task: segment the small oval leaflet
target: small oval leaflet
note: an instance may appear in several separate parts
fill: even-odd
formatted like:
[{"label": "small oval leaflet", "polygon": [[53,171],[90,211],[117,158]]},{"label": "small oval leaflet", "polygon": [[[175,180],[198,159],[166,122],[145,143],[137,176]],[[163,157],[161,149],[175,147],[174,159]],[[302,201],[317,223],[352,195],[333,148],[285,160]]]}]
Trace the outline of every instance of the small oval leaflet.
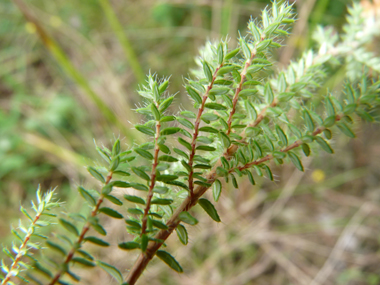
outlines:
[{"label": "small oval leaflet", "polygon": [[289,157],[293,164],[295,165],[298,170],[303,171],[304,171],[303,165],[302,164],[298,156],[294,153],[289,151],[288,154]]},{"label": "small oval leaflet", "polygon": [[198,222],[199,221],[195,218],[189,213],[186,211],[184,211],[179,214],[179,219],[184,222],[191,225],[196,225]]},{"label": "small oval leaflet", "polygon": [[83,198],[91,205],[89,206],[94,206],[96,205],[96,201],[95,199],[87,190],[80,186],[79,188],[78,186],[78,191]]},{"label": "small oval leaflet", "polygon": [[158,198],[156,198],[152,200],[151,203],[151,204],[166,205],[170,205],[173,201],[172,199]]},{"label": "small oval leaflet", "polygon": [[176,261],[174,257],[167,252],[162,250],[158,250],[156,253],[157,258],[158,257],[169,266],[169,267],[178,272],[182,274],[183,270],[179,263]]},{"label": "small oval leaflet", "polygon": [[98,210],[98,211],[107,215],[114,218],[118,219],[122,219],[123,217],[124,216],[120,214],[120,213],[113,209],[107,207],[103,207]]},{"label": "small oval leaflet", "polygon": [[96,263],[97,265],[113,277],[121,284],[123,281],[123,277],[119,270],[115,267],[107,263],[97,260]]},{"label": "small oval leaflet", "polygon": [[89,267],[94,267],[96,266],[95,263],[92,262],[86,259],[79,257],[75,257],[70,260],[75,263],[76,262],[81,264],[82,265]]},{"label": "small oval leaflet", "polygon": [[102,240],[102,239],[92,236],[88,236],[90,237],[86,237],[85,236],[84,241],[86,241],[96,244],[100,246],[106,247],[109,246],[109,243]]},{"label": "small oval leaflet", "polygon": [[182,244],[187,245],[188,241],[188,234],[186,228],[181,224],[179,224],[176,228],[176,232],[179,239]]},{"label": "small oval leaflet", "polygon": [[105,180],[102,174],[99,173],[101,172],[98,172],[95,168],[91,167],[88,167],[87,169],[92,176],[96,179],[103,183],[105,183]]},{"label": "small oval leaflet", "polygon": [[218,202],[221,192],[222,188],[222,186],[221,182],[217,179],[216,179],[213,186],[213,192],[212,190],[214,201],[217,202]]},{"label": "small oval leaflet", "polygon": [[118,247],[125,250],[131,250],[135,249],[140,248],[140,244],[136,242],[130,241],[132,242],[126,242],[118,244]]},{"label": "small oval leaflet", "polygon": [[67,230],[77,236],[79,236],[79,232],[77,228],[70,222],[64,219],[60,218],[59,221],[62,226]]},{"label": "small oval leaflet", "polygon": [[213,204],[208,200],[204,198],[200,198],[198,201],[198,203],[206,212],[214,221],[219,222],[221,221],[219,216]]}]

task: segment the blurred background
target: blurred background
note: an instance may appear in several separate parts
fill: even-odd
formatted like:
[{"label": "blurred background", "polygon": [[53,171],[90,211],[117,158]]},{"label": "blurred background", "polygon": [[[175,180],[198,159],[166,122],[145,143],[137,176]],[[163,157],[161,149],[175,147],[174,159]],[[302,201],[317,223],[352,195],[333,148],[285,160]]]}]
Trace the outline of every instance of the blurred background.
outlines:
[{"label": "blurred background", "polygon": [[[92,182],[87,175],[85,166],[95,164],[99,161],[94,144],[110,146],[114,138],[120,137],[125,149],[142,140],[133,128],[133,124],[143,120],[132,110],[140,105],[136,90],[149,72],[171,78],[170,93],[178,92],[176,106],[189,108],[182,81],[195,66],[194,57],[198,55],[198,50],[206,41],[228,36],[232,44],[237,41],[238,31],[245,32],[249,18],[259,16],[261,11],[270,1],[262,0],[200,0],[196,1],[108,0],[73,1],[69,0],[49,0],[18,1],[0,0],[0,217],[0,240],[2,245],[10,245],[10,223],[17,225],[20,203],[28,207],[39,184],[44,190],[58,186],[59,197],[71,207],[81,206],[76,190],[81,183],[90,187]],[[255,187],[242,180],[239,191],[227,186],[216,207],[222,220],[222,224],[215,224],[208,216],[195,214],[201,223],[189,229],[190,244],[183,248],[174,235],[168,241],[169,249],[185,269],[184,274],[176,274],[160,262],[153,261],[142,277],[139,284],[339,284],[380,284],[380,222],[380,132],[379,126],[357,122],[357,139],[350,140],[340,135],[333,137],[334,155],[319,155],[304,161],[306,171],[302,174],[291,165],[274,168],[275,182],[259,178]],[[298,19],[293,28],[293,33],[285,42],[286,47],[274,56],[281,68],[314,44],[311,35],[317,25],[331,26],[341,32],[350,0],[298,0],[294,6]],[[108,262],[116,265],[124,274],[135,258],[135,253],[121,252],[115,249],[100,254]],[[84,277],[82,284],[112,284],[112,279],[100,272],[87,270],[81,273]],[[124,231],[111,221],[106,225],[115,243],[122,238],[128,238]],[[324,88],[330,90],[339,89],[343,81],[341,74],[333,77]],[[375,3],[362,0],[367,10],[375,9]],[[37,23],[31,22],[30,14],[37,19]]]}]

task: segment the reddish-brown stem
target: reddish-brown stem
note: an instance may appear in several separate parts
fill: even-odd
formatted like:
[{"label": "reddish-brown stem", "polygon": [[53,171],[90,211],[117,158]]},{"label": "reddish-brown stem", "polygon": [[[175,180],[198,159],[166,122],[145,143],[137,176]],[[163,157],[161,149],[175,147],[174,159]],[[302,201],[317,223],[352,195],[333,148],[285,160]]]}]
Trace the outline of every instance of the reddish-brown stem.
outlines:
[{"label": "reddish-brown stem", "polygon": [[[254,165],[258,165],[263,163],[274,158],[272,154],[269,154],[262,158],[246,164],[245,165],[230,169],[229,172],[230,173],[234,172],[236,168],[237,169],[241,171],[249,168],[253,166]],[[303,144],[303,140],[298,140],[293,143],[289,145],[285,148],[279,151],[283,152],[287,152],[293,149],[298,147]],[[324,127],[319,127],[312,133],[312,137],[322,133],[326,128]],[[344,115],[338,115],[335,117],[335,121],[340,121],[341,119]]]},{"label": "reddish-brown stem", "polygon": [[[79,247],[82,243],[86,234],[91,227],[91,223],[87,222],[82,229],[82,230],[75,244],[71,249],[69,253],[68,253],[64,262],[64,264],[68,265],[68,264],[72,259],[75,253]],[[104,195],[102,194],[97,201],[96,205],[91,213],[91,217],[97,216],[96,215],[100,206],[104,199]],[[48,285],[52,285],[56,283],[56,282],[67,272],[61,269],[56,274],[52,280]],[[112,178],[112,172],[110,172],[107,177],[106,180],[105,185],[109,184],[109,183]]]},{"label": "reddish-brown stem", "polygon": [[[143,216],[142,223],[141,236],[146,233],[147,223],[147,217],[149,213],[151,202],[153,195],[153,190],[155,185],[156,177],[156,168],[158,164],[158,160],[159,148],[158,141],[160,133],[160,130],[161,126],[160,121],[157,121],[156,126],[155,146],[154,153],[154,158],[152,166],[152,171],[150,177],[150,184],[146,205]],[[157,105],[157,109],[159,107],[158,103]]]},{"label": "reddish-brown stem", "polygon": [[198,110],[198,112],[194,126],[194,131],[191,144],[191,150],[188,164],[189,164],[191,170],[189,174],[189,180],[188,178],[190,196],[194,195],[193,194],[194,185],[193,176],[194,173],[193,168],[194,157],[196,150],[196,140],[199,134],[199,128],[201,119],[201,115],[203,114],[205,104],[209,95],[209,93],[212,88],[217,76],[217,73],[219,70],[223,65],[223,63],[216,68],[211,81],[207,88],[207,89],[203,96],[201,105]]},{"label": "reddish-brown stem", "polygon": [[[179,218],[179,214],[184,211],[187,211],[197,204],[198,200],[209,188],[209,187],[198,185],[194,190],[192,197],[188,196],[176,210],[166,224],[169,228],[166,230],[161,230],[156,234],[155,239],[163,240],[160,242],[150,241],[146,250],[145,254],[141,254],[130,271],[125,281],[130,285],[134,285],[150,261],[155,255],[157,251],[171,234],[180,222]],[[216,168],[221,165],[220,160],[206,176],[207,183],[212,184],[214,183],[217,177]],[[274,158],[271,154],[239,168],[239,169],[243,170],[254,165],[263,163]],[[299,140],[280,151],[286,152],[301,145],[302,141]],[[311,134],[315,136],[322,133],[325,128],[323,127],[319,127]],[[336,121],[339,121],[345,115],[336,115]],[[232,148],[230,154],[233,155],[237,148]]]},{"label": "reddish-brown stem", "polygon": [[[19,252],[16,256],[13,262],[9,271],[5,277],[2,281],[1,284],[7,284],[8,280],[9,282],[10,280],[13,275],[12,276],[12,271],[16,269],[17,265],[23,256],[22,251],[23,253],[24,248],[26,247],[29,240],[32,235],[33,231],[31,231],[26,235],[23,242],[19,248]],[[31,228],[35,226],[41,215],[41,213],[40,213],[36,215],[30,227]]]},{"label": "reddish-brown stem", "polygon": [[256,55],[256,50],[255,48],[253,52],[252,52],[250,57],[246,62],[242,71],[240,75],[241,77],[240,83],[236,89],[233,99],[233,106],[231,111],[229,115],[228,122],[227,120],[228,128],[226,134],[229,135],[231,131],[232,118],[236,111],[236,107],[239,97],[239,93],[241,92],[246,76],[247,71],[252,62]]}]

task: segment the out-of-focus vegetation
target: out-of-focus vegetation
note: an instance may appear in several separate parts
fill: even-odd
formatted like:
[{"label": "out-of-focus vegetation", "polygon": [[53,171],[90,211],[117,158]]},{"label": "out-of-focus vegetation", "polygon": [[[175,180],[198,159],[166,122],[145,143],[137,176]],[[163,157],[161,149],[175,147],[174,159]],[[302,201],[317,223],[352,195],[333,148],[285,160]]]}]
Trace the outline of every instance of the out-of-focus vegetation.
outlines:
[{"label": "out-of-focus vegetation", "polygon": [[[130,110],[136,107],[136,90],[144,75],[150,71],[161,76],[172,76],[170,89],[171,93],[183,91],[183,78],[193,66],[197,49],[207,41],[228,35],[232,42],[236,41],[238,30],[244,31],[249,17],[256,17],[270,1],[229,0],[221,1],[146,1],[104,1],[36,0],[27,2],[27,9],[62,50],[67,57],[58,61],[39,38],[35,25],[27,21],[13,1],[1,0],[0,8],[0,215],[8,218],[0,220],[0,238],[6,244],[8,240],[9,222],[17,221],[20,201],[29,201],[39,183],[44,190],[59,185],[59,196],[73,204],[70,193],[78,184],[87,183],[84,165],[91,164],[96,152],[93,140],[99,145],[109,145],[114,137],[121,137],[123,143],[130,146],[140,138],[130,124],[141,120]],[[189,246],[178,251],[176,257],[188,270],[186,274],[178,276],[157,263],[150,267],[140,282],[152,284],[300,284],[308,284],[324,265],[331,271],[324,284],[379,284],[379,218],[379,127],[363,125],[358,126],[358,138],[348,144],[345,138],[337,139],[334,158],[322,156],[306,162],[310,168],[304,173],[298,173],[290,166],[277,169],[275,185],[262,179],[254,189],[242,183],[240,191],[226,191],[218,209],[224,225],[215,225],[206,217],[200,220],[199,228],[191,229]],[[286,66],[291,58],[296,57],[306,48],[313,46],[311,35],[317,25],[331,25],[340,31],[350,0],[299,0],[295,5],[299,19],[290,38],[278,58],[279,65]],[[333,90],[343,82],[338,72],[328,83],[327,89]],[[87,284],[107,284],[108,278],[99,283],[89,274]],[[126,258],[116,253],[108,259],[120,262]],[[106,106],[100,109],[91,92]],[[116,240],[123,229],[114,228]],[[176,99],[180,105],[184,96],[179,94]],[[110,109],[116,117],[106,116]],[[129,254],[131,264],[135,257]],[[69,61],[73,68],[66,68]]]}]

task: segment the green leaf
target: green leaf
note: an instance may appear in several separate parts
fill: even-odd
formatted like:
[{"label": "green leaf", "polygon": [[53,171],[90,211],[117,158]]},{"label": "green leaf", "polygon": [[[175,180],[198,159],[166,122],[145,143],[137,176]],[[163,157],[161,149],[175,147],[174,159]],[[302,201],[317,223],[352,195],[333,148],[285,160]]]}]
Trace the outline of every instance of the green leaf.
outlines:
[{"label": "green leaf", "polygon": [[330,129],[325,129],[323,130],[323,134],[324,134],[326,138],[330,140],[332,137],[332,133]]},{"label": "green leaf", "polygon": [[128,219],[125,220],[126,224],[128,224],[130,226],[140,229],[141,229],[141,227],[140,223],[134,220]]},{"label": "green leaf", "polygon": [[309,112],[307,110],[303,110],[303,117],[305,121],[307,128],[310,132],[313,132],[315,127],[314,124],[314,123]]},{"label": "green leaf", "polygon": [[60,218],[59,221],[60,224],[67,230],[77,236],[79,236],[79,232],[77,228],[70,222],[62,218]]},{"label": "green leaf", "polygon": [[197,164],[193,166],[193,168],[198,169],[210,169],[212,168],[211,165],[205,164]]},{"label": "green leaf", "polygon": [[105,151],[98,147],[96,147],[96,149],[102,158],[108,163],[112,160],[111,159],[110,157]]},{"label": "green leaf", "polygon": [[235,176],[231,173],[230,175],[231,177],[232,183],[234,187],[234,188],[238,189],[238,184]]},{"label": "green leaf", "polygon": [[169,116],[165,116],[161,117],[160,121],[163,122],[167,122],[176,120],[175,119],[175,117],[171,115]]},{"label": "green leaf", "polygon": [[83,250],[79,249],[78,248],[77,253],[81,255],[87,259],[90,260],[94,260],[94,257],[87,252]]},{"label": "green leaf", "polygon": [[227,107],[223,105],[216,103],[206,103],[205,106],[207,108],[215,110],[227,110]]},{"label": "green leaf", "polygon": [[91,222],[91,224],[94,230],[98,232],[100,234],[104,236],[108,235],[107,234],[107,233],[103,227],[99,224],[96,222]]},{"label": "green leaf", "polygon": [[268,39],[263,41],[262,41],[256,46],[256,50],[259,52],[267,48],[272,42],[272,40]]},{"label": "green leaf", "polygon": [[128,201],[133,203],[145,205],[145,200],[143,198],[136,196],[125,194],[124,197],[124,199]]},{"label": "green leaf", "polygon": [[159,157],[158,160],[160,161],[173,162],[177,162],[178,160],[178,159],[172,156],[167,155],[163,155]]},{"label": "green leaf", "polygon": [[158,186],[156,185],[153,189],[153,191],[154,193],[165,194],[169,191],[169,188],[164,186]]},{"label": "green leaf", "polygon": [[142,252],[145,252],[147,248],[149,240],[148,236],[145,234],[143,234],[141,238],[141,248]]},{"label": "green leaf", "polygon": [[242,90],[239,94],[240,97],[246,97],[255,95],[258,91],[257,89],[246,89]]},{"label": "green leaf", "polygon": [[271,104],[273,102],[274,98],[274,96],[273,91],[269,82],[267,82],[264,88],[264,96],[267,104]]},{"label": "green leaf", "polygon": [[115,181],[111,182],[111,185],[115,187],[126,188],[132,187],[131,186],[131,184],[127,182],[123,181]]},{"label": "green leaf", "polygon": [[160,135],[169,135],[174,134],[180,131],[182,129],[178,127],[169,127],[167,128],[166,128],[162,130],[161,129]]},{"label": "green leaf", "polygon": [[145,180],[150,181],[150,177],[149,175],[145,173],[146,172],[137,167],[132,167],[132,171],[139,177]]},{"label": "green leaf", "polygon": [[332,154],[333,152],[333,151],[329,144],[322,138],[318,136],[314,137],[315,141],[320,145],[322,149],[328,153]]},{"label": "green leaf", "polygon": [[107,263],[97,260],[96,263],[97,265],[113,277],[120,283],[124,282],[123,281],[123,277],[119,270],[115,267]]},{"label": "green leaf", "polygon": [[159,229],[163,229],[164,230],[168,229],[168,226],[165,224],[157,220],[154,220],[153,218],[152,222],[153,226]]},{"label": "green leaf", "polygon": [[109,246],[109,243],[105,241],[102,240],[102,239],[92,236],[88,236],[90,237],[86,237],[85,236],[84,241],[87,241],[95,244],[100,246],[107,247]]},{"label": "green leaf", "polygon": [[130,241],[132,242],[126,242],[118,244],[118,247],[124,250],[131,250],[140,248],[140,244],[136,242]]},{"label": "green leaf", "polygon": [[208,126],[203,127],[199,128],[199,131],[211,133],[218,133],[220,132],[216,129]]},{"label": "green leaf", "polygon": [[203,115],[202,113],[201,119],[205,121],[206,122],[214,121],[219,119],[219,116],[215,114],[209,113],[204,113]]},{"label": "green leaf", "polygon": [[200,198],[198,201],[198,203],[206,212],[214,221],[219,222],[221,221],[219,216],[213,204],[208,200],[204,198]]},{"label": "green leaf", "polygon": [[149,190],[147,186],[139,183],[130,183],[130,187],[134,188],[134,189],[143,191],[147,191]]},{"label": "green leaf", "polygon": [[176,120],[182,125],[190,129],[194,129],[194,125],[188,120],[183,118],[177,117]]},{"label": "green leaf", "polygon": [[85,266],[90,267],[94,267],[96,266],[95,263],[92,262],[86,259],[79,257],[75,257],[71,259],[71,262],[78,263]]},{"label": "green leaf", "polygon": [[142,125],[135,125],[136,130],[140,131],[142,133],[147,134],[145,135],[155,136],[155,131],[152,129],[146,126]]},{"label": "green leaf", "polygon": [[67,251],[61,246],[60,245],[48,240],[47,242],[46,240],[46,245],[50,248],[60,253],[64,256],[68,255],[67,254]]},{"label": "green leaf", "polygon": [[224,44],[220,43],[219,42],[217,51],[218,63],[219,65],[223,63],[224,59],[224,54],[223,45]]},{"label": "green leaf", "polygon": [[[80,277],[74,273],[69,270],[67,270],[66,273],[67,274],[74,280],[77,282],[80,281]],[[60,283],[62,282],[61,280]]]},{"label": "green leaf", "polygon": [[241,49],[245,58],[245,59],[249,59],[251,56],[251,52],[249,47],[244,38],[240,38],[239,40]]},{"label": "green leaf", "polygon": [[175,148],[173,148],[173,151],[179,155],[187,159],[188,161],[189,157],[184,151],[183,151],[179,149]]},{"label": "green leaf", "polygon": [[113,175],[127,176],[131,176],[129,175],[131,174],[125,171],[119,170],[115,170],[117,171],[113,171]]},{"label": "green leaf", "polygon": [[227,170],[223,168],[218,166],[216,169],[216,174],[219,176],[223,176],[221,177],[226,176],[228,175],[228,171]]},{"label": "green leaf", "polygon": [[333,103],[332,104],[331,100],[329,96],[326,96],[325,101],[326,108],[327,114],[329,117],[334,116],[335,118],[335,109]]},{"label": "green leaf", "polygon": [[196,117],[196,116],[193,112],[189,111],[181,111],[180,114],[185,117],[188,118],[195,119]]},{"label": "green leaf", "polygon": [[182,267],[180,265],[175,259],[174,257],[167,252],[162,250],[158,250],[156,253],[156,256],[160,258],[163,261],[171,268],[177,272],[182,273],[183,271]]},{"label": "green leaf", "polygon": [[132,214],[135,215],[143,215],[144,213],[141,209],[135,208],[129,208],[127,211]]},{"label": "green leaf", "polygon": [[187,149],[191,151],[192,149],[192,147],[190,143],[185,140],[181,138],[178,138],[178,142],[187,148]]},{"label": "green leaf", "polygon": [[121,140],[117,139],[114,144],[112,150],[112,156],[116,156],[116,155],[120,154],[120,141]]},{"label": "green leaf", "polygon": [[255,185],[255,181],[253,176],[251,172],[252,171],[247,170],[247,174],[250,182],[252,185]]},{"label": "green leaf", "polygon": [[284,132],[281,128],[281,127],[277,125],[275,126],[277,134],[280,140],[284,146],[287,146],[288,144],[288,140]]},{"label": "green leaf", "polygon": [[91,205],[89,206],[95,206],[96,204],[96,200],[87,190],[80,186],[79,188],[78,186],[78,191],[83,198]]},{"label": "green leaf", "polygon": [[156,176],[156,180],[159,181],[161,181],[165,183],[166,182],[174,180],[178,178],[178,176],[176,175],[166,174],[163,174]]},{"label": "green leaf", "polygon": [[307,158],[310,154],[310,148],[308,144],[304,143],[302,145],[302,149],[306,157],[307,155]]},{"label": "green leaf", "polygon": [[135,152],[144,158],[149,159],[147,160],[151,160],[153,159],[153,155],[148,151],[141,148],[137,148],[133,150],[135,151]]},{"label": "green leaf", "polygon": [[170,147],[165,146],[167,145],[162,144],[158,144],[159,150],[163,152],[163,153],[170,154],[171,152],[169,148]]},{"label": "green leaf", "polygon": [[217,179],[216,179],[213,186],[213,192],[212,190],[214,201],[217,202],[218,202],[219,199],[221,194],[222,189],[222,185],[220,181]]},{"label": "green leaf", "polygon": [[236,69],[236,66],[225,66],[221,68],[220,68],[217,73],[217,76],[221,76],[230,72]]},{"label": "green leaf", "polygon": [[271,170],[267,165],[263,165],[262,167],[265,171],[269,179],[272,181],[274,180],[273,175]]},{"label": "green leaf", "polygon": [[212,184],[201,181],[194,181],[194,185],[195,184],[205,187],[210,187],[211,185]]},{"label": "green leaf", "polygon": [[173,203],[173,199],[157,198],[153,199],[151,202],[151,204],[166,205],[171,205],[169,204]]},{"label": "green leaf", "polygon": [[233,50],[226,54],[225,59],[226,60],[228,60],[234,57],[239,53],[240,49],[241,48],[237,48]]},{"label": "green leaf", "polygon": [[102,187],[102,189],[101,193],[105,195],[107,195],[111,192],[113,188],[113,184],[109,183],[111,184],[107,184]]},{"label": "green leaf", "polygon": [[109,216],[114,218],[121,219],[123,218],[123,214],[122,216],[120,213],[113,209],[107,207],[103,207],[98,210],[101,213],[103,213]]},{"label": "green leaf", "polygon": [[196,225],[198,222],[198,220],[191,215],[191,214],[186,211],[184,211],[179,214],[179,218],[182,222],[192,225]]},{"label": "green leaf", "polygon": [[200,95],[191,87],[188,85],[187,84],[186,89],[189,95],[196,103],[201,104],[202,104],[202,99]]},{"label": "green leaf", "polygon": [[209,95],[222,95],[227,94],[230,90],[230,88],[226,87],[214,87],[209,91]]},{"label": "green leaf", "polygon": [[203,69],[205,76],[208,80],[210,82],[212,81],[213,77],[213,76],[210,65],[204,60],[203,63],[202,61]]},{"label": "green leaf", "polygon": [[340,122],[337,126],[340,131],[347,136],[351,138],[355,138],[356,137],[352,130],[344,123],[342,122]]},{"label": "green leaf", "polygon": [[151,110],[154,117],[156,121],[160,121],[160,113],[156,106],[154,106],[156,105],[152,103],[151,106]]},{"label": "green leaf", "polygon": [[302,164],[298,156],[294,153],[289,151],[288,154],[289,157],[293,164],[295,165],[298,170],[303,171],[304,171],[303,165]]},{"label": "green leaf", "polygon": [[196,149],[196,150],[209,151],[215,151],[216,149],[215,147],[203,145],[199,145],[201,146],[197,146]]},{"label": "green leaf", "polygon": [[102,174],[99,173],[96,169],[92,167],[88,167],[87,169],[92,176],[96,179],[103,183],[105,183],[105,180]]},{"label": "green leaf", "polygon": [[177,186],[182,188],[186,190],[189,190],[188,186],[182,182],[178,181],[169,181],[165,183],[167,184]]},{"label": "green leaf", "polygon": [[186,228],[182,224],[178,224],[178,226],[176,228],[176,232],[179,239],[182,244],[187,245],[188,243],[188,234]]},{"label": "green leaf", "polygon": [[336,122],[336,118],[335,116],[331,116],[329,118],[328,116],[325,120],[324,119],[323,126],[328,128],[329,127],[333,126]]}]

